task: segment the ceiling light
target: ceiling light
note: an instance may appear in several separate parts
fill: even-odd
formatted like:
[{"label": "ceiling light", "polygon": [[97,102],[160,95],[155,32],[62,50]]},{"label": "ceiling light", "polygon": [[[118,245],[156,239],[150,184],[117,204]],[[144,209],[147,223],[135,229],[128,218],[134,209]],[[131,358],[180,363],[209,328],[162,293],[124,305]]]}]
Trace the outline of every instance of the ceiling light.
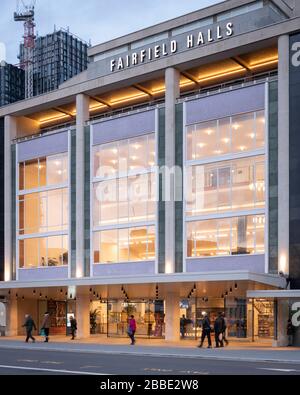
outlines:
[{"label": "ceiling light", "polygon": [[234,130],[238,130],[240,127],[240,125],[236,123],[232,125],[232,126]]}]

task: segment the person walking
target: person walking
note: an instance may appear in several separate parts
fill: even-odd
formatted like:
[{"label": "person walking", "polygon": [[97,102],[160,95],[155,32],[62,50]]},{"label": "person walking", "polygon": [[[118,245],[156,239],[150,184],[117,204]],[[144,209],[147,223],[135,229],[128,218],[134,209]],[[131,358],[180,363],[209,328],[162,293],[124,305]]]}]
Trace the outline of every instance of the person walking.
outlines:
[{"label": "person walking", "polygon": [[42,328],[40,328],[44,331],[45,337],[45,341],[43,342],[48,343],[49,341],[49,335],[51,324],[51,318],[49,312],[45,312],[43,321],[42,326]]},{"label": "person walking", "polygon": [[225,322],[223,317],[223,313],[220,312],[216,320],[215,319],[214,328],[215,336],[216,348],[223,347],[224,347],[223,338],[223,334],[225,330]]},{"label": "person walking", "polygon": [[185,315],[183,315],[180,320],[180,331],[182,339],[186,338],[185,337],[186,329],[186,325],[187,321]]},{"label": "person walking", "polygon": [[27,328],[26,329],[26,343],[30,342],[29,341],[30,338],[34,344],[35,343],[35,339],[32,335],[33,328],[35,330],[36,330],[36,326],[34,321],[30,315],[25,315],[25,321],[23,327]]},{"label": "person walking", "polygon": [[227,319],[224,312],[223,311],[222,317],[223,315],[224,323],[224,331],[222,335],[223,335],[223,341],[226,345],[227,346],[229,345],[229,341],[227,339]]},{"label": "person walking", "polygon": [[128,332],[128,336],[130,337],[131,341],[131,345],[134,345],[136,343],[135,336],[136,330],[137,328],[136,321],[133,315],[132,314],[129,321]]},{"label": "person walking", "polygon": [[77,328],[77,322],[75,318],[76,317],[71,316],[70,318],[71,330],[72,337],[71,340],[75,340]]},{"label": "person walking", "polygon": [[291,319],[289,319],[287,325],[287,330],[288,342],[288,346],[291,347],[293,346],[294,327],[293,327]]},{"label": "person walking", "polygon": [[202,348],[205,338],[207,337],[208,341],[208,348],[212,348],[211,335],[211,327],[210,320],[207,314],[205,313],[204,312],[203,317],[204,317],[202,321],[202,335],[200,344],[197,346],[200,348]]}]

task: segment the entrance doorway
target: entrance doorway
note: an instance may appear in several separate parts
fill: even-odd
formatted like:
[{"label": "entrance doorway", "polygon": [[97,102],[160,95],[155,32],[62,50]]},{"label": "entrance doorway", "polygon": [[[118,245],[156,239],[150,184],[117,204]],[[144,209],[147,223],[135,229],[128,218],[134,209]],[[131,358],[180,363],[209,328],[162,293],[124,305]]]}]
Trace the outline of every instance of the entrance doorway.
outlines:
[{"label": "entrance doorway", "polygon": [[270,340],[274,339],[275,329],[275,305],[274,300],[262,299],[250,299],[248,305],[248,317],[249,323],[248,327],[249,331],[249,337],[252,337],[252,341],[259,340]]},{"label": "entrance doorway", "polygon": [[92,302],[90,315],[91,321],[91,334],[104,334],[110,337],[127,337],[127,333],[128,323],[131,315],[133,315],[137,323],[137,328],[136,337],[145,338],[164,338],[165,333],[164,322],[164,301],[133,301],[113,300],[102,302]]},{"label": "entrance doorway", "polygon": [[76,317],[76,302],[73,300],[68,301],[42,300],[38,300],[38,329],[40,330],[42,326],[43,321],[45,312],[49,312],[51,318],[51,322],[50,335],[61,335],[65,336],[70,334],[70,317],[72,316]]}]

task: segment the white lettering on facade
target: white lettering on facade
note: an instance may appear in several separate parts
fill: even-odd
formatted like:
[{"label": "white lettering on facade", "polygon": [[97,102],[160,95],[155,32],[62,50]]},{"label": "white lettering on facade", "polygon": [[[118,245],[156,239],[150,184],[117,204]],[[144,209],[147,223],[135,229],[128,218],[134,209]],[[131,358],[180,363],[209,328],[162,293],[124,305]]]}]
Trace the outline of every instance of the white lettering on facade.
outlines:
[{"label": "white lettering on facade", "polygon": [[[234,24],[230,22],[223,26],[218,25],[213,28],[209,28],[206,32],[202,31],[187,34],[185,43],[181,38],[180,41],[175,39],[158,45],[153,45],[153,46],[125,56],[113,59],[110,62],[110,71],[113,72],[117,70],[123,70],[126,66],[126,68],[147,62],[150,62],[159,58],[177,53],[178,51],[182,52],[186,49],[190,49],[232,36],[234,33]],[[293,66],[300,66],[300,43],[295,43],[291,49],[295,52],[292,57]]]},{"label": "white lettering on facade", "polygon": [[227,23],[226,28],[227,32],[226,33],[227,36],[229,37],[233,35],[233,23]]},{"label": "white lettering on facade", "polygon": [[222,31],[220,26],[218,26],[217,29],[217,39],[222,39],[223,37],[222,32],[221,34]]},{"label": "white lettering on facade", "polygon": [[171,53],[176,53],[177,51],[177,42],[176,40],[172,40],[171,43]]},{"label": "white lettering on facade", "polygon": [[156,45],[158,46],[155,46],[154,50],[154,54],[155,58],[159,58],[160,56],[160,45]]},{"label": "white lettering on facade", "polygon": [[137,53],[133,53],[132,56],[132,65],[137,65],[138,63],[138,57]]},{"label": "white lettering on facade", "polygon": [[162,50],[163,56],[167,56],[168,54],[167,48],[166,44],[163,44],[163,52]]},{"label": "white lettering on facade", "polygon": [[112,62],[110,63],[111,65],[111,72],[113,72],[115,68],[115,64],[116,66],[115,61],[114,59],[110,61]]},{"label": "white lettering on facade", "polygon": [[121,70],[125,67],[124,66],[123,58],[120,57],[118,61],[117,69],[120,70]]},{"label": "white lettering on facade", "polygon": [[198,45],[203,45],[205,43],[203,34],[201,31],[198,36],[198,37],[197,45],[200,46]]},{"label": "white lettering on facade", "polygon": [[292,325],[295,327],[300,327],[300,302],[297,302],[292,305],[292,311],[296,311],[297,312],[293,314],[292,319]]},{"label": "white lettering on facade", "polygon": [[143,63],[146,57],[146,50],[142,50],[140,55],[140,59],[142,63]]},{"label": "white lettering on facade", "polygon": [[194,45],[194,35],[192,34],[190,35],[188,35],[187,38],[187,48],[192,48]]},{"label": "white lettering on facade", "polygon": [[292,46],[292,51],[295,52],[292,56],[292,65],[295,67],[299,67],[300,65],[300,42],[294,42]]}]

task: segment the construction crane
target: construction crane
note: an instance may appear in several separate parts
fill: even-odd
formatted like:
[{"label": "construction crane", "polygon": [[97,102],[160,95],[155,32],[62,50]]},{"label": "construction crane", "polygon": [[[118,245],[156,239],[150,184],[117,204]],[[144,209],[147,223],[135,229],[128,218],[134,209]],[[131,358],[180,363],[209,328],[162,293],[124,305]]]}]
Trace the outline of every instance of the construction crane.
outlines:
[{"label": "construction crane", "polygon": [[35,6],[36,0],[33,0],[27,4],[22,0],[17,0],[17,9],[14,15],[14,20],[17,22],[24,22],[24,59],[21,66],[25,71],[25,97],[29,98],[33,97],[33,65],[34,59],[35,33],[35,24],[34,20],[35,14]]}]

